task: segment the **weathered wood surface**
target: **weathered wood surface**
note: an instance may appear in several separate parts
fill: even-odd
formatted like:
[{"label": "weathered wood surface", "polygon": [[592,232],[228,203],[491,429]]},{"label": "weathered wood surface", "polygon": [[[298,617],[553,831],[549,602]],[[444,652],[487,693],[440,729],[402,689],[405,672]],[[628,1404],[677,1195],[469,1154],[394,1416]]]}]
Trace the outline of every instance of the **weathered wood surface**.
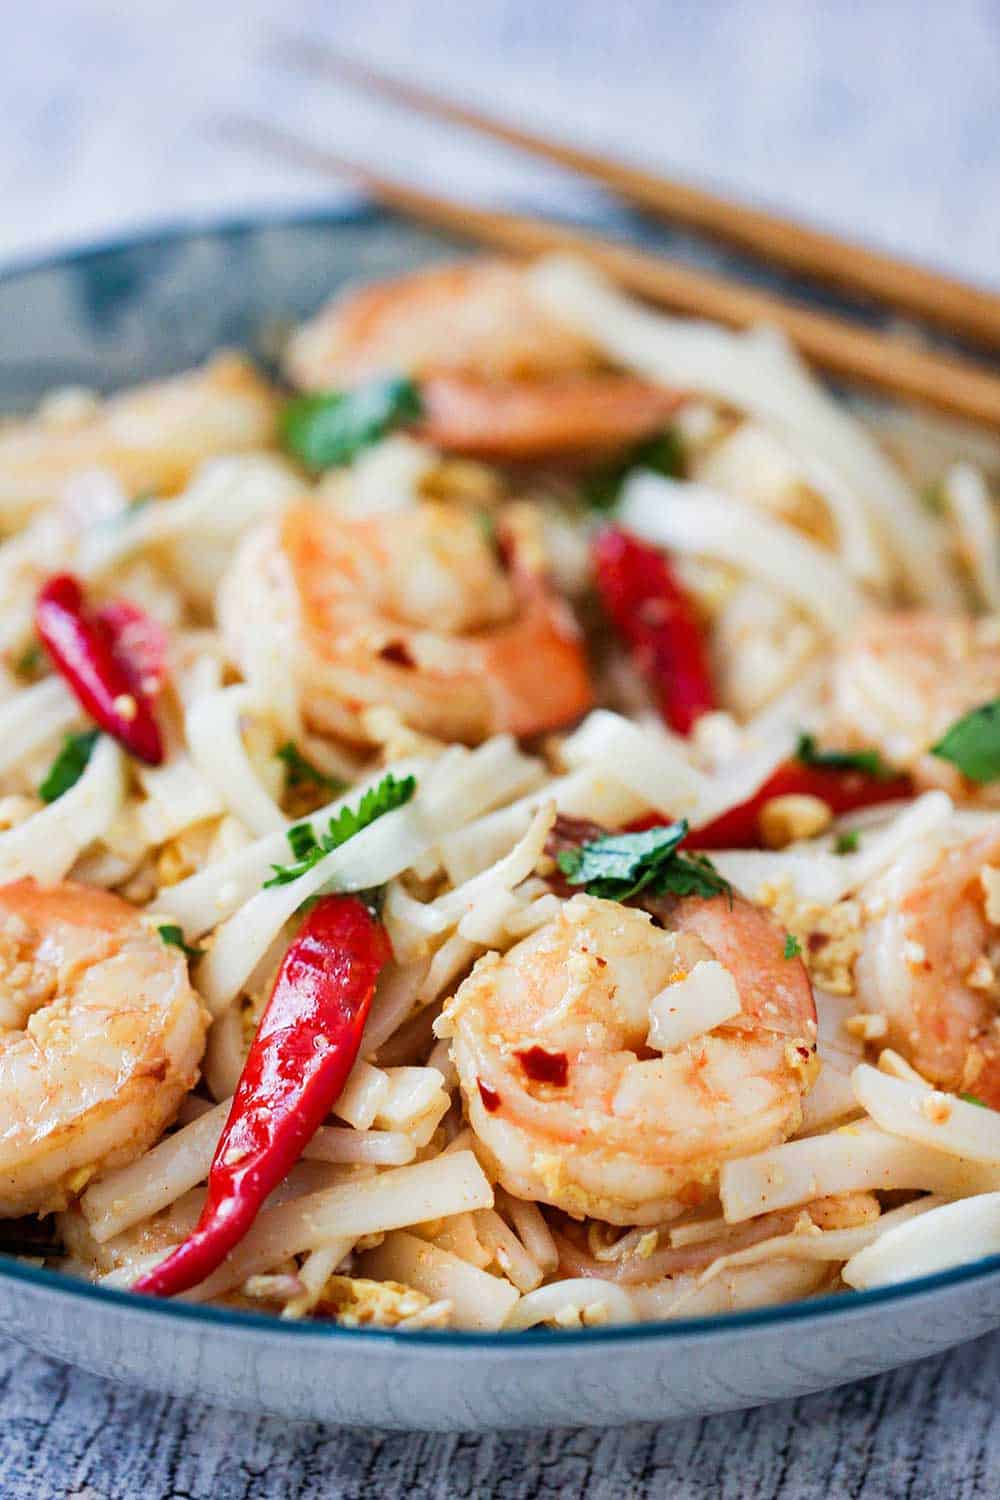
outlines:
[{"label": "weathered wood surface", "polygon": [[126,1389],[42,1359],[9,1342],[0,1342],[0,1497],[11,1500],[249,1500],[458,1500],[469,1495],[499,1500],[637,1500],[653,1495],[676,1500],[953,1500],[996,1500],[1000,1488],[1000,1335],[880,1378],[764,1409],[654,1427],[486,1435],[399,1434],[336,1429],[258,1419]]}]

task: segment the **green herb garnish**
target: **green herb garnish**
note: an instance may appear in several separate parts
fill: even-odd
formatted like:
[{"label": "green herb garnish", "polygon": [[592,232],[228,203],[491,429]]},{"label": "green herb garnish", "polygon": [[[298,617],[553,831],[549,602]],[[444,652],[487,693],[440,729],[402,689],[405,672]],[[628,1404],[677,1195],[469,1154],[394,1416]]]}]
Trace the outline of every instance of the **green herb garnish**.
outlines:
[{"label": "green herb garnish", "polygon": [[605,465],[593,471],[584,482],[583,499],[594,509],[609,510],[617,503],[623,483],[630,472],[640,467],[670,477],[684,477],[686,463],[683,441],[675,428],[668,428],[662,433],[644,440],[631,449],[625,458]]},{"label": "green herb garnish", "polygon": [[14,667],[18,675],[27,677],[32,675],[41,667],[43,660],[43,651],[40,643],[36,640],[30,643],[15,660]]},{"label": "green herb garnish", "polygon": [[359,451],[375,443],[394,428],[414,422],[422,415],[422,404],[418,388],[412,380],[401,376],[371,382],[349,392],[333,391],[297,397],[286,406],[280,418],[280,429],[284,447],[309,469],[318,472],[330,467],[348,464]]},{"label": "green herb garnish", "polygon": [[286,837],[293,853],[298,860],[305,859],[318,845],[310,822],[308,822],[304,822],[287,829]]},{"label": "green herb garnish", "polygon": [[1000,699],[995,699],[972,710],[954,723],[945,734],[930,750],[933,755],[951,762],[970,780],[982,784],[1000,779]]},{"label": "green herb garnish", "polygon": [[147,491],[139,494],[129,500],[123,509],[99,521],[95,529],[103,531],[109,530],[113,531],[120,527],[128,524],[151,505],[156,497],[153,491]]},{"label": "green herb garnish", "polygon": [[55,801],[74,786],[86,769],[100,732],[95,729],[65,736],[63,745],[38,789],[40,798],[47,804]]},{"label": "green herb garnish", "polygon": [[265,887],[284,885],[296,880],[315,866],[320,860],[381,817],[409,802],[416,788],[416,779],[412,775],[398,780],[389,772],[378,784],[364,793],[356,810],[346,807],[330,819],[326,833],[317,839],[311,824],[305,821],[287,830],[286,836],[296,862],[287,866],[273,865],[274,875],[264,883]]},{"label": "green herb garnish", "polygon": [[331,791],[336,794],[346,789],[346,785],[343,781],[324,772],[305,757],[293,742],[289,741],[276,750],[276,757],[283,762],[286,768],[286,782],[289,790],[297,790],[304,786],[313,786]]},{"label": "green herb garnish", "polygon": [[783,956],[785,960],[791,960],[800,956],[802,951],[800,943],[797,937],[790,933],[786,933],[784,943]]},{"label": "green herb garnish", "polygon": [[939,516],[944,514],[946,509],[946,496],[944,484],[939,479],[924,486],[919,493],[920,502],[930,514]]},{"label": "green herb garnish", "polygon": [[958,1096],[961,1100],[972,1105],[983,1108],[988,1108],[990,1107],[980,1098],[974,1094],[967,1092],[961,1092]]},{"label": "green herb garnish", "polygon": [[706,857],[699,854],[681,854],[677,850],[689,831],[687,821],[682,821],[634,833],[610,834],[560,852],[556,862],[571,885],[584,887],[588,895],[624,902],[644,890],[653,895],[673,894],[709,897],[721,894],[731,895],[731,888]]},{"label": "green herb garnish", "polygon": [[811,734],[803,733],[799,738],[795,754],[797,759],[804,765],[820,769],[856,771],[880,780],[891,779],[896,773],[883,760],[879,752],[874,749],[855,751],[823,751],[818,748],[815,737]]},{"label": "green herb garnish", "polygon": [[860,835],[858,831],[847,831],[837,835],[834,844],[834,852],[839,855],[844,855],[857,852],[860,844]]},{"label": "green herb garnish", "polygon": [[201,948],[187,944],[184,938],[183,930],[180,926],[172,924],[159,925],[157,931],[165,944],[179,948],[191,961],[201,957],[205,950]]},{"label": "green herb garnish", "polygon": [[490,549],[496,551],[499,544],[496,522],[492,512],[480,506],[473,513],[474,519],[484,542]]}]

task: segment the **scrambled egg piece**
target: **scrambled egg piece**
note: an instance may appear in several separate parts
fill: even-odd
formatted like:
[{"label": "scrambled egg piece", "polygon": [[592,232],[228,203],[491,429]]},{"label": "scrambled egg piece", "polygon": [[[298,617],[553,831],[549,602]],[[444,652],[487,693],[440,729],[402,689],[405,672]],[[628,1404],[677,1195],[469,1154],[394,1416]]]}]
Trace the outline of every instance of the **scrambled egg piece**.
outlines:
[{"label": "scrambled egg piece", "polygon": [[420,1292],[394,1281],[382,1282],[334,1274],[325,1285],[316,1310],[322,1315],[332,1317],[339,1324],[350,1327],[372,1325],[392,1327],[420,1312],[430,1305],[430,1299]]}]

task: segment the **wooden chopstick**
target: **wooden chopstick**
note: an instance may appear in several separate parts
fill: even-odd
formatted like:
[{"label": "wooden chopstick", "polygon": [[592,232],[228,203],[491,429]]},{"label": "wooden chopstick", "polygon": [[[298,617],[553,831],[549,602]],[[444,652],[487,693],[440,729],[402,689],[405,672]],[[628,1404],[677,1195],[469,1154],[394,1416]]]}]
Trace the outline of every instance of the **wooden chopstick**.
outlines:
[{"label": "wooden chopstick", "polygon": [[991,347],[1000,347],[1000,295],[756,207],[730,200],[690,184],[650,172],[611,157],[554,140],[421,85],[380,70],[325,45],[296,37],[280,37],[276,44],[282,60],[301,71],[334,77],[429,116],[458,124],[588,176],[659,217],[746,250],[767,261],[879,301]]},{"label": "wooden chopstick", "polygon": [[597,266],[625,288],[672,311],[742,327],[764,322],[782,329],[809,360],[838,377],[978,422],[1000,427],[1000,377],[964,358],[927,351],[839,318],[793,304],[727,278],[683,266],[611,240],[575,230],[550,220],[473,207],[420,190],[306,141],[280,127],[253,117],[239,117],[220,122],[226,136],[278,156],[284,161],[354,181],[378,201],[400,213],[446,231],[521,256],[557,251],[569,252]]}]

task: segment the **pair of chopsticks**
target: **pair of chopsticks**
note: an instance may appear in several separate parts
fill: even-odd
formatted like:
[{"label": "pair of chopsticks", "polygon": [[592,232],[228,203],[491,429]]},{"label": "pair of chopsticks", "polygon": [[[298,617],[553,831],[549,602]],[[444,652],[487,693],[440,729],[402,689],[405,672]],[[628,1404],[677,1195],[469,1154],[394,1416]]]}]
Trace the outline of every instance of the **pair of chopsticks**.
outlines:
[{"label": "pair of chopsticks", "polygon": [[[969,359],[929,350],[842,318],[814,310],[720,275],[696,270],[651,253],[547,219],[479,208],[422,190],[329,151],[257,118],[228,121],[228,133],[291,162],[356,182],[387,207],[448,232],[519,256],[566,250],[599,267],[625,289],[677,313],[716,320],[738,328],[764,322],[779,327],[811,362],[837,377],[980,422],[1000,426],[1000,376]],[[753,252],[759,258],[886,304],[995,349],[1000,349],[1000,296],[921,267],[592,152],[555,141],[358,62],[320,44],[287,38],[280,45],[281,60],[298,71],[346,82],[423,114],[467,127],[584,174],[659,217]]]}]

